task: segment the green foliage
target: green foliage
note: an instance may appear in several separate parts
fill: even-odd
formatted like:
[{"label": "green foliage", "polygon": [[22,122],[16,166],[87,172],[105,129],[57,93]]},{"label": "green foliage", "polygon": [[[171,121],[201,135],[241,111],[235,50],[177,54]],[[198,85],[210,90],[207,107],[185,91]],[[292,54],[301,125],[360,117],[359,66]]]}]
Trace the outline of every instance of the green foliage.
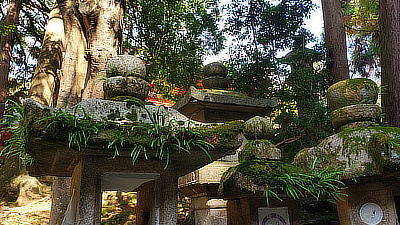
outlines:
[{"label": "green foliage", "polygon": [[318,171],[315,167],[316,161],[314,163],[311,172],[307,172],[294,165],[278,161],[253,160],[251,161],[243,161],[237,166],[231,168],[222,175],[219,191],[223,193],[224,187],[224,183],[233,176],[240,174],[244,176],[248,181],[245,182],[250,186],[249,182],[255,184],[265,187],[265,196],[269,206],[269,198],[273,197],[281,201],[284,196],[295,199],[306,198],[310,197],[318,201],[324,198],[335,200],[339,199],[343,195],[341,192],[345,184],[340,180],[344,173],[340,168],[333,169],[328,167],[322,171]]},{"label": "green foliage", "polygon": [[[10,65],[13,72],[9,74],[12,77],[23,83],[27,83],[33,74],[36,67],[36,59],[38,58],[43,40],[46,26],[49,18],[50,9],[54,6],[55,2],[54,0],[48,0],[44,1],[22,1],[21,3],[22,7],[19,13],[19,20],[17,24],[5,26],[7,31],[15,31],[15,43],[13,47],[13,57],[11,57],[12,62]],[[23,85],[30,86],[25,84]]]},{"label": "green foliage", "polygon": [[[213,145],[204,140],[203,136],[197,131],[193,129],[194,125],[189,121],[185,126],[185,122],[173,120],[167,120],[167,116],[159,111],[161,107],[160,106],[156,112],[150,112],[141,102],[134,102],[130,101],[145,110],[150,120],[149,124],[134,125],[131,129],[132,132],[146,133],[151,145],[147,146],[138,142],[134,143],[134,146],[131,153],[133,165],[135,163],[141,153],[143,152],[147,160],[147,153],[151,151],[155,152],[155,156],[161,160],[166,160],[165,169],[166,169],[170,161],[170,153],[174,151],[190,153],[191,149],[200,149],[212,160],[207,150],[214,147]],[[115,149],[115,155],[118,155],[118,145],[123,146],[124,140],[122,131],[117,137],[117,138],[111,141],[107,147]]]},{"label": "green foliage", "polygon": [[379,63],[380,48],[379,43],[379,0],[351,0],[346,2],[342,1],[342,5],[344,18],[344,23],[346,28],[346,33],[351,36],[353,40],[350,46],[350,50],[352,53],[351,68],[353,73],[360,75],[367,78],[373,76],[379,77],[380,75],[378,68],[380,66]]},{"label": "green foliage", "polygon": [[0,156],[5,158],[6,160],[16,155],[19,159],[20,164],[25,165],[29,165],[33,163],[33,159],[31,155],[26,152],[26,144],[27,134],[25,121],[24,110],[22,106],[17,103],[13,101],[9,100],[8,105],[9,107],[6,114],[4,115],[2,123],[0,124],[3,128],[4,125],[9,133],[10,132],[12,135],[9,140],[6,141],[6,145],[4,149],[0,152]]},{"label": "green foliage", "polygon": [[83,117],[77,117],[77,111],[79,107],[75,107],[73,115],[60,109],[58,110],[52,115],[36,122],[40,122],[44,121],[48,123],[47,128],[48,130],[53,131],[57,129],[61,129],[65,131],[68,135],[68,144],[69,148],[76,147],[80,150],[86,147],[88,143],[93,137],[93,135],[98,133],[100,127],[104,126],[104,124],[93,120],[94,119],[83,110]]},{"label": "green foliage", "polygon": [[[329,112],[326,107],[325,92],[329,85],[331,78],[324,68],[326,63],[325,51],[322,45],[316,45],[312,50],[304,47],[312,38],[308,32],[301,27],[314,6],[311,1],[283,0],[273,3],[269,1],[258,1],[234,0],[229,8],[227,27],[231,35],[233,35],[238,44],[233,48],[229,64],[229,76],[234,82],[232,88],[253,97],[275,97],[279,98],[279,104],[272,116],[274,124],[278,124],[280,128],[271,140],[281,148],[285,160],[290,161],[297,152],[303,148],[315,146],[320,141],[334,132],[329,118]],[[291,49],[293,50],[284,57],[278,59],[276,51]]]},{"label": "green foliage", "polygon": [[230,51],[229,71],[229,77],[234,80],[233,87],[235,91],[239,91],[253,97],[267,97],[271,96],[274,86],[278,85],[279,71],[276,52],[291,47],[293,42],[292,37],[304,32],[301,27],[304,22],[304,18],[311,12],[313,5],[311,0],[282,0],[275,4],[265,0],[233,0],[228,8],[228,19],[225,25],[229,34],[233,36],[236,44]]},{"label": "green foliage", "polygon": [[328,72],[324,67],[325,57],[325,52],[321,45],[317,45],[313,49],[301,48],[293,50],[290,56],[286,58],[283,62],[291,65],[291,70],[282,70],[285,80],[281,88],[277,90],[276,94],[280,100],[278,107],[274,114],[275,120],[273,121],[281,126],[274,138],[272,142],[281,144],[277,147],[281,148],[286,159],[290,161],[297,152],[304,148],[316,146],[319,142],[333,133],[333,129],[329,115],[330,113],[326,105],[325,95],[331,79]]},{"label": "green foliage", "polygon": [[196,1],[178,0],[162,0],[150,1],[128,0],[127,4],[125,20],[125,40],[124,47],[134,54],[140,54],[147,63],[147,71],[149,78],[154,81],[155,89],[169,99],[180,97],[174,91],[175,87],[181,91],[187,90],[189,86],[197,85],[202,64],[201,57],[204,53],[211,52],[218,52],[222,47],[223,37],[215,24],[219,16],[219,11],[215,0]]}]

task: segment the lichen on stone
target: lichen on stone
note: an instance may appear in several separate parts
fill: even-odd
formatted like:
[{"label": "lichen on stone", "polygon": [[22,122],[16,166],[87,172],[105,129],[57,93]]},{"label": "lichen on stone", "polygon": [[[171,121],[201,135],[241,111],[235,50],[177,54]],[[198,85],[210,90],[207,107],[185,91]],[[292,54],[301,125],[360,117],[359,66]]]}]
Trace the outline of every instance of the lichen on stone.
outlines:
[{"label": "lichen on stone", "polygon": [[400,163],[400,158],[398,152],[396,143],[400,138],[400,128],[394,127],[369,127],[367,128],[348,129],[329,137],[323,141],[316,147],[302,150],[297,155],[295,159],[296,164],[303,168],[309,168],[316,157],[321,161],[318,166],[321,169],[331,166],[344,166],[346,172],[346,178],[350,178],[380,174],[385,171],[381,168],[386,168],[386,165],[394,165]]}]

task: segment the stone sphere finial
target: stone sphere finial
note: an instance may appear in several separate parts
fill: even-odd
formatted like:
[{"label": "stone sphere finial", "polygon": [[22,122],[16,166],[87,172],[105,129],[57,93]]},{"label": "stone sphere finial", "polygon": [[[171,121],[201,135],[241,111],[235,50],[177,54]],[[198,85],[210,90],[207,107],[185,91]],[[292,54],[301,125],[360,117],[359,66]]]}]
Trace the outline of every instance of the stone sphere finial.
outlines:
[{"label": "stone sphere finial", "polygon": [[212,62],[214,63],[207,64],[203,69],[203,74],[204,78],[202,82],[204,88],[209,89],[227,89],[229,83],[228,79],[226,79],[227,74],[227,70],[225,66],[220,63],[216,62]]},{"label": "stone sphere finial", "polygon": [[143,61],[139,58],[135,56],[131,55],[117,55],[109,60],[107,64],[106,71],[107,77],[124,76],[131,76],[144,78],[146,74],[146,68]]},{"label": "stone sphere finial", "polygon": [[218,62],[212,62],[214,63],[207,64],[203,69],[203,74],[204,78],[213,77],[213,76],[224,77],[224,79],[227,75],[227,70],[225,66]]},{"label": "stone sphere finial", "polygon": [[106,99],[117,100],[127,100],[125,99],[143,100],[147,98],[150,89],[150,85],[144,78],[146,74],[146,70],[144,62],[136,56],[128,55],[117,55],[108,61],[106,70],[107,78],[103,85],[105,96]]}]

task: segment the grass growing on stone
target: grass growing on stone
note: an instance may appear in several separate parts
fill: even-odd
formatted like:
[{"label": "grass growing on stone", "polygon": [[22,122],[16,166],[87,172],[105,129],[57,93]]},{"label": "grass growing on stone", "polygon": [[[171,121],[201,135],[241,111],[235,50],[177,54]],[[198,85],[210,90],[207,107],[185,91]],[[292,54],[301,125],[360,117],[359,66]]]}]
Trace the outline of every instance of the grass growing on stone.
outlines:
[{"label": "grass growing on stone", "polygon": [[310,197],[318,201],[322,198],[326,198],[335,200],[340,199],[343,194],[340,191],[344,185],[340,180],[345,171],[338,168],[329,168],[319,171],[315,168],[315,160],[311,172],[308,172],[292,164],[280,161],[260,160],[242,161],[238,166],[228,169],[222,176],[219,188],[219,193],[229,192],[237,188],[241,191],[253,192],[258,191],[264,191],[267,201],[269,205],[269,198],[273,197],[280,200],[285,196],[295,199]]},{"label": "grass growing on stone", "polygon": [[147,158],[150,152],[158,158],[165,161],[168,167],[171,152],[175,152],[190,153],[190,151],[203,151],[207,156],[210,149],[216,148],[220,151],[233,151],[239,146],[235,139],[238,135],[243,132],[244,121],[236,121],[224,124],[219,124],[209,125],[205,127],[199,126],[190,121],[185,122],[167,118],[161,111],[151,112],[140,102],[134,101],[127,101],[127,107],[132,110],[132,118],[137,118],[136,114],[136,110],[138,106],[143,108],[147,114],[145,117],[150,119],[150,123],[140,123],[136,121],[131,121],[130,123],[120,124],[112,122],[107,122],[95,121],[92,116],[85,113],[77,113],[78,108],[75,109],[73,114],[60,110],[45,108],[45,114],[38,109],[37,116],[28,113],[27,129],[29,130],[28,137],[43,140],[58,140],[67,143],[69,148],[80,150],[86,149],[89,144],[97,149],[99,146],[106,151],[114,151],[114,157],[118,156],[121,151],[130,151],[134,164],[139,156]]}]

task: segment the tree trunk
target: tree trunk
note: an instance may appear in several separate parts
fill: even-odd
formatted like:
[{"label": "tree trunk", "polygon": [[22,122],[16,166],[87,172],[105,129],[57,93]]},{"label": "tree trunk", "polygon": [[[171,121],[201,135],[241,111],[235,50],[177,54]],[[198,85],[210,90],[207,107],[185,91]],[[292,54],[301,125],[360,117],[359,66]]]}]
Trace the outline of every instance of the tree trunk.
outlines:
[{"label": "tree trunk", "polygon": [[[122,42],[122,29],[121,25],[125,1],[109,0],[89,0],[85,1],[65,0],[57,0],[58,8],[52,11],[53,15],[46,30],[46,35],[38,63],[38,68],[32,81],[31,96],[35,100],[47,105],[62,107],[70,107],[83,99],[92,98],[103,98],[103,83],[105,76],[106,62],[119,52]],[[53,183],[53,197],[50,224],[60,224],[64,216],[70,195],[70,178],[64,178],[56,177]],[[57,29],[63,26],[64,34],[50,25],[58,23]],[[59,79],[59,88],[57,91],[57,83]]]},{"label": "tree trunk", "polygon": [[[10,62],[12,55],[12,50],[14,45],[15,39],[15,34],[14,30],[10,30],[5,36],[1,36],[0,41],[0,51],[1,56],[0,63],[0,120],[2,119],[5,107],[5,103],[7,98],[8,78],[9,71],[10,67]],[[4,19],[4,25],[7,26],[14,25],[18,24],[19,13],[21,9],[21,4],[20,0],[9,0],[7,10],[7,14]]]},{"label": "tree trunk", "polygon": [[380,29],[381,51],[381,63],[382,97],[382,104],[386,122],[391,126],[400,127],[400,0],[380,0]]},{"label": "tree trunk", "polygon": [[38,60],[38,65],[35,70],[32,80],[29,95],[32,99],[45,105],[56,107],[56,95],[55,95],[59,80],[58,73],[61,68],[63,49],[64,29],[60,9],[57,7],[51,11],[49,21],[46,30],[45,36],[43,40],[42,47]]},{"label": "tree trunk", "polygon": [[339,81],[344,80],[349,78],[349,71],[347,57],[347,49],[346,42],[345,31],[342,12],[340,0],[321,0],[324,21],[325,39],[326,44],[328,53],[328,60],[332,60],[328,64],[329,73],[333,79],[334,84]]},{"label": "tree trunk", "polygon": [[121,25],[124,11],[125,1],[99,0],[97,3],[97,8],[91,5],[91,1],[80,4],[79,9],[83,16],[88,33],[88,47],[89,73],[87,77],[87,81],[83,95],[83,99],[94,98],[104,98],[103,85],[104,79],[106,76],[106,65],[108,60],[121,52],[122,38],[122,29]]},{"label": "tree trunk", "polygon": [[[103,84],[105,76],[105,70],[107,61],[119,53],[122,42],[122,29],[121,25],[124,9],[125,1],[101,0],[96,1],[94,0],[82,1],[78,3],[73,0],[58,0],[57,2],[62,17],[65,35],[64,44],[64,52],[61,65],[60,87],[58,91],[55,87],[54,71],[50,69],[49,72],[43,73],[44,78],[38,77],[42,80],[47,82],[38,82],[45,85],[45,87],[37,86],[32,86],[31,92],[38,96],[46,96],[45,99],[50,99],[58,93],[58,97],[57,104],[51,103],[54,105],[68,107],[77,103],[83,99],[94,98],[103,98]],[[40,68],[42,63],[38,63]],[[51,102],[50,100],[44,102]]]}]

